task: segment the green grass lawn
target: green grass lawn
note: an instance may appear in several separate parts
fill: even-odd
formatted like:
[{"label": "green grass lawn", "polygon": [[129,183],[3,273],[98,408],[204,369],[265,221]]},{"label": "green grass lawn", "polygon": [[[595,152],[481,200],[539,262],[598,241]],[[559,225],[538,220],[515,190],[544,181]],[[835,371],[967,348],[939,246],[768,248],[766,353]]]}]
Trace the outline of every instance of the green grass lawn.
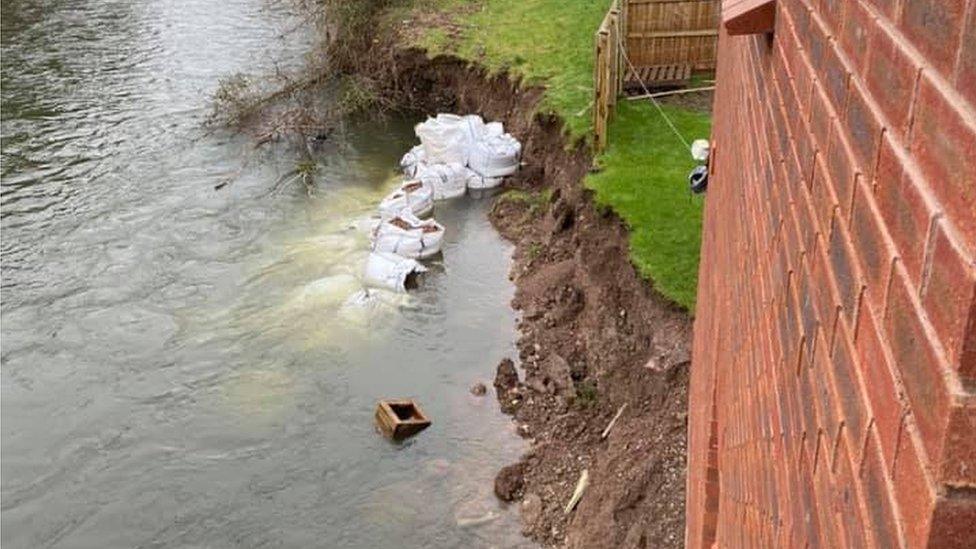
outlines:
[{"label": "green grass lawn", "polygon": [[[434,20],[451,20],[452,32],[436,27],[413,37],[414,45],[426,48],[431,55],[449,53],[481,64],[493,71],[507,70],[531,84],[543,84],[547,89],[541,108],[561,116],[571,139],[590,138],[592,131],[594,36],[610,4],[610,0],[415,0],[394,16],[400,19],[419,12],[438,14]],[[596,160],[604,170],[587,178],[585,184],[596,192],[598,204],[609,207],[620,215],[631,229],[631,259],[642,275],[651,279],[660,293],[692,311],[694,307],[701,231],[701,198],[689,199],[686,177],[694,164],[687,149],[676,139],[652,105],[645,102],[621,101],[610,129],[609,149]],[[710,135],[710,116],[673,107],[664,107],[687,140]]]},{"label": "green grass lawn", "polygon": [[[630,229],[630,258],[642,275],[652,280],[657,290],[667,297],[690,310],[694,310],[700,245],[703,198],[689,195],[687,176],[696,164],[685,146],[680,142],[654,107],[647,102],[620,101],[610,128],[609,148],[597,160],[603,171],[587,176],[585,185],[595,191],[597,204],[610,207],[623,219]],[[663,107],[686,140],[709,137],[711,123],[709,115],[668,106]]]}]

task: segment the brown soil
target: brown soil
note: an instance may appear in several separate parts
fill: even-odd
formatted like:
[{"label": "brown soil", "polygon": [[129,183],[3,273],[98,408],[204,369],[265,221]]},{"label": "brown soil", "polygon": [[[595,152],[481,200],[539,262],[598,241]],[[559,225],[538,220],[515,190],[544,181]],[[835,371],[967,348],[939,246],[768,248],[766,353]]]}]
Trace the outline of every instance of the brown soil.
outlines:
[{"label": "brown soil", "polygon": [[[533,192],[549,189],[548,199],[533,201],[498,199],[490,215],[498,232],[516,244],[511,274],[517,290],[512,304],[521,314],[518,346],[522,380],[508,360],[501,363],[495,388],[503,410],[513,415],[520,433],[531,441],[531,448],[515,466],[505,467],[496,482],[496,490],[503,499],[522,499],[524,534],[545,545],[586,548],[615,547],[676,547],[683,546],[688,363],[692,320],[660,296],[638,276],[628,260],[627,231],[618,217],[596,208],[581,182],[592,162],[585,146],[568,147],[557,119],[537,112],[541,89],[524,88],[504,75],[492,76],[460,60],[444,57],[429,59],[419,51],[399,51],[395,56],[398,74],[389,91],[400,103],[427,112],[476,112],[491,120],[500,120],[523,144],[524,167],[505,186]],[[563,511],[584,468],[589,471],[589,486],[575,510],[567,516]],[[626,408],[605,441],[600,434],[623,404]]]}]

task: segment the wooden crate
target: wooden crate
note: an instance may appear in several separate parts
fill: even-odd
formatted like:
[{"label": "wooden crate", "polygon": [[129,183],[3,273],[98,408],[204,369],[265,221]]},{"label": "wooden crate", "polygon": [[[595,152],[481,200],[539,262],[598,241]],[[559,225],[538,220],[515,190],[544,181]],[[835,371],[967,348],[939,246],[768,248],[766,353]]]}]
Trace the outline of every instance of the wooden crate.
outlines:
[{"label": "wooden crate", "polygon": [[378,404],[375,413],[375,421],[382,434],[388,438],[399,441],[414,435],[430,426],[431,422],[423,412],[417,403],[411,399],[382,399]]}]

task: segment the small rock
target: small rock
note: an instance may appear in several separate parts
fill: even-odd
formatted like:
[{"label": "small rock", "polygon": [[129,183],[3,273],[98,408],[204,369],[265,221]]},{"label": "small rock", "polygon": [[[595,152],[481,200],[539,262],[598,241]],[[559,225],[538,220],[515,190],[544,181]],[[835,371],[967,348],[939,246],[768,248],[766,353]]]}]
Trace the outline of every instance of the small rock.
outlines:
[{"label": "small rock", "polygon": [[521,494],[524,484],[524,465],[520,462],[505,467],[500,470],[495,479],[494,490],[497,497],[502,500],[508,502],[516,500]]},{"label": "small rock", "polygon": [[470,389],[471,394],[477,396],[484,396],[487,391],[486,385],[481,382],[476,382]]},{"label": "small rock", "polygon": [[510,390],[514,388],[518,385],[518,373],[512,360],[507,357],[501,361],[497,367],[494,385],[499,396],[500,397]]},{"label": "small rock", "polygon": [[522,528],[523,532],[528,532],[538,521],[542,513],[543,508],[540,496],[534,493],[529,493],[524,496],[520,509],[520,516],[522,524]]}]

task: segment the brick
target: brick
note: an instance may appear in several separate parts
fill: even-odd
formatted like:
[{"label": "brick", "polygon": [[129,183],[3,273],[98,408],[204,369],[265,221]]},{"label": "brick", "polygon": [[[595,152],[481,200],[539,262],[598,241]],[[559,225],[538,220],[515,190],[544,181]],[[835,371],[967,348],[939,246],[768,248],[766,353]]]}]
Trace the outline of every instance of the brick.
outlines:
[{"label": "brick", "polygon": [[836,112],[844,112],[846,103],[850,73],[842,58],[838,47],[834,42],[830,42],[826,47],[824,55],[823,65],[820,71],[825,90]]},{"label": "brick", "polygon": [[855,336],[855,341],[859,370],[868,394],[868,405],[878,433],[882,452],[887,464],[891,465],[895,458],[898,433],[905,408],[902,402],[902,395],[895,378],[890,352],[880,334],[875,316],[862,305],[862,312],[859,316],[859,323]]},{"label": "brick", "polygon": [[899,27],[913,45],[919,49],[930,63],[932,63],[944,76],[952,76],[956,54],[960,45],[962,27],[966,6],[966,0],[911,0],[905,2]]},{"label": "brick", "polygon": [[827,248],[827,254],[830,268],[838,290],[842,313],[852,324],[856,316],[857,304],[863,285],[863,278],[855,262],[850,237],[844,222],[835,215],[834,226]]},{"label": "brick", "polygon": [[843,531],[839,529],[840,524],[835,515],[832,494],[832,488],[833,480],[829,467],[821,465],[815,470],[814,479],[815,496],[818,502],[818,523],[820,527],[820,539],[823,547],[830,548],[839,547],[839,540],[843,535]]},{"label": "brick", "polygon": [[964,33],[961,44],[961,50],[957,69],[956,88],[968,101],[971,107],[976,108],[976,9],[970,9],[964,27]]},{"label": "brick", "polygon": [[929,533],[930,522],[935,496],[935,491],[926,473],[920,448],[916,444],[913,436],[914,428],[909,424],[902,429],[898,442],[898,458],[892,474],[895,494],[905,531],[905,539],[908,547],[924,547]]},{"label": "brick", "polygon": [[940,482],[952,485],[976,487],[976,429],[976,404],[970,403],[966,405],[956,407],[952,409],[947,431],[944,458],[937,465],[937,476]]},{"label": "brick", "polygon": [[872,28],[870,40],[870,51],[865,77],[866,87],[879,106],[888,123],[888,128],[900,137],[905,137],[908,126],[909,114],[920,69],[917,63],[909,57],[900,44],[883,26],[875,24]]},{"label": "brick", "polygon": [[976,153],[976,123],[957,108],[952,98],[935,84],[930,77],[923,75],[920,83],[916,112],[912,129],[910,150],[917,160],[921,170],[952,223],[961,234],[963,245],[971,252],[976,252],[976,195]]},{"label": "brick", "polygon": [[815,344],[817,340],[817,332],[819,325],[819,320],[816,313],[812,291],[810,286],[811,278],[808,265],[805,259],[802,263],[801,270],[798,271],[799,275],[797,289],[797,295],[800,307],[799,310],[805,344],[805,356],[812,365],[814,349]]},{"label": "brick", "polygon": [[830,36],[838,36],[843,26],[845,18],[845,13],[849,10],[845,9],[848,2],[844,0],[820,0],[818,12],[824,19],[830,32]]},{"label": "brick", "polygon": [[816,250],[810,255],[812,289],[814,301],[823,334],[829,349],[833,344],[835,328],[841,307],[836,288],[829,270],[826,253],[819,245]]},{"label": "brick", "polygon": [[821,338],[818,342],[815,354],[814,366],[811,374],[816,396],[815,404],[818,412],[819,422],[824,432],[824,439],[821,443],[826,445],[825,459],[829,468],[832,461],[835,440],[840,427],[841,416],[839,412],[840,404],[835,396],[836,391],[832,373],[833,367],[826,345]]},{"label": "brick", "polygon": [[929,275],[925,282],[922,297],[923,306],[938,335],[951,366],[960,370],[960,375],[976,379],[976,365],[962,364],[963,352],[966,337],[976,324],[976,263],[956,243],[948,233],[943,222],[938,222],[934,233],[932,257]]},{"label": "brick", "polygon": [[899,528],[888,483],[888,474],[884,465],[881,460],[877,444],[869,435],[862,473],[862,478],[865,504],[867,512],[867,521],[870,525],[873,537],[877,545],[883,547],[899,547]]},{"label": "brick", "polygon": [[861,2],[857,1],[846,2],[846,12],[839,40],[845,53],[852,63],[855,74],[863,74],[869,49],[870,29],[875,25],[874,18]]},{"label": "brick", "polygon": [[862,440],[865,434],[868,414],[865,408],[865,402],[858,372],[859,368],[852,344],[849,340],[850,336],[846,329],[842,329],[836,339],[833,351],[829,361],[836,395],[843,414],[842,418],[846,427],[851,445],[856,445]]},{"label": "brick", "polygon": [[827,154],[832,123],[835,117],[835,112],[830,105],[826,93],[820,85],[814,85],[812,91],[809,123],[814,139],[817,150],[821,152],[821,156],[825,159]]},{"label": "brick", "polygon": [[862,179],[856,186],[850,229],[852,238],[860,264],[866,279],[866,298],[876,314],[882,311],[888,283],[895,255],[895,251],[887,236],[880,213],[872,193]]},{"label": "brick", "polygon": [[[819,423],[816,408],[815,400],[816,394],[809,367],[801,366],[797,374],[798,384],[798,397],[800,406],[801,420],[804,433],[806,433],[808,442],[815,443],[815,435],[819,429]],[[810,456],[815,457],[815,448],[811,447]]]},{"label": "brick", "polygon": [[859,170],[869,181],[873,179],[877,158],[879,144],[883,128],[874,107],[869,104],[866,90],[852,78],[850,87],[846,112],[845,116],[846,128],[850,136],[850,143],[855,155]]},{"label": "brick", "polygon": [[842,522],[845,542],[843,546],[852,548],[861,547],[867,547],[869,543],[865,536],[865,526],[863,522],[863,514],[862,503],[858,494],[849,451],[846,441],[842,438],[838,442],[835,463],[835,480],[833,486],[833,499],[838,519]]},{"label": "brick", "polygon": [[902,0],[865,0],[867,3],[872,5],[888,18],[894,20],[899,6]]},{"label": "brick", "polygon": [[797,25],[797,33],[800,38],[802,45],[808,53],[809,60],[814,72],[819,74],[822,70],[830,47],[827,30],[823,26],[818,19],[811,16],[808,19],[808,23],[803,26]]},{"label": "brick", "polygon": [[824,156],[817,153],[811,188],[812,199],[817,215],[817,222],[819,231],[825,241],[829,238],[832,227],[832,220],[835,212],[839,206],[834,190],[833,184],[830,180]]},{"label": "brick", "polygon": [[836,119],[832,125],[826,161],[828,171],[840,209],[840,213],[845,220],[849,218],[855,179],[857,171],[853,150],[844,134],[844,128]]},{"label": "brick", "polygon": [[896,147],[887,136],[882,142],[875,186],[878,209],[895,244],[899,255],[914,285],[921,286],[921,274],[929,228],[935,209],[930,203],[917,176],[905,170],[903,160],[896,152]]},{"label": "brick", "polygon": [[976,539],[976,499],[970,493],[954,493],[937,499],[930,529],[930,536],[926,546],[941,549],[971,549],[973,540]]},{"label": "brick", "polygon": [[890,286],[885,323],[885,332],[899,373],[903,382],[921,436],[929,456],[934,461],[940,460],[948,413],[950,397],[945,376],[946,368],[921,318],[921,312],[904,271],[898,268]]}]

